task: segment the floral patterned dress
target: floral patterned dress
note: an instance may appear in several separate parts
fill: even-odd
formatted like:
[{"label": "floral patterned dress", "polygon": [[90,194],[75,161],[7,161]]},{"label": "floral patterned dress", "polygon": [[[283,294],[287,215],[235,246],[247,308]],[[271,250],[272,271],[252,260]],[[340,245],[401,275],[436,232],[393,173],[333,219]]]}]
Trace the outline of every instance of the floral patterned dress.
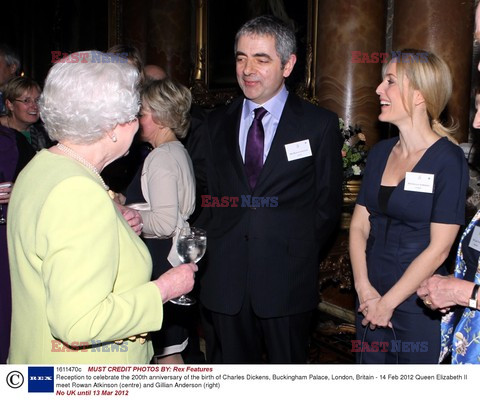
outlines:
[{"label": "floral patterned dress", "polygon": [[[441,331],[441,353],[439,362],[443,361],[451,350],[452,356],[452,364],[480,364],[480,311],[466,307],[463,309],[457,309],[444,316],[442,320]],[[472,254],[472,249],[469,245],[475,227],[480,225],[480,209],[475,215],[462,235],[457,252],[454,276],[460,279],[468,279],[473,278],[474,283],[480,284],[480,251],[475,251],[475,258],[476,265],[468,266],[465,257],[466,249],[469,248],[468,253]]]}]

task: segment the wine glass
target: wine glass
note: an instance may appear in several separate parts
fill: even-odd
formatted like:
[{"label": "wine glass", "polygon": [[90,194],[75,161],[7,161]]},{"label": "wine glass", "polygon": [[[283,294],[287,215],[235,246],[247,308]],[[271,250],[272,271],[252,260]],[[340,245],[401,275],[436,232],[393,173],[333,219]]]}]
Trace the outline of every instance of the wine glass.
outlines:
[{"label": "wine glass", "polygon": [[[194,227],[185,227],[180,230],[176,245],[177,252],[181,261],[184,263],[198,262],[203,256],[206,250],[207,240],[206,231],[202,229]],[[196,300],[192,297],[187,295],[182,295],[179,297],[169,301],[178,305],[189,306],[195,304]]]}]

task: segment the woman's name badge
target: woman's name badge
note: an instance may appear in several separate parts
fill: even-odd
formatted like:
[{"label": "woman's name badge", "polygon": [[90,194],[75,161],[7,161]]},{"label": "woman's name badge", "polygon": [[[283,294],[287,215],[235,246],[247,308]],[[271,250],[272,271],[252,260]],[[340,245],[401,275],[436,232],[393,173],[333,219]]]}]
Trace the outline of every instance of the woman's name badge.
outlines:
[{"label": "woman's name badge", "polygon": [[291,161],[307,157],[312,156],[312,153],[309,140],[307,139],[298,142],[287,144],[285,146],[288,161]]},{"label": "woman's name badge", "polygon": [[407,172],[405,177],[405,181],[404,190],[409,191],[427,193],[433,193],[434,174],[430,174],[413,172]]},{"label": "woman's name badge", "polygon": [[480,251],[480,227],[476,226],[475,226],[473,230],[472,236],[470,241],[469,243],[469,247],[474,249],[478,251]]}]

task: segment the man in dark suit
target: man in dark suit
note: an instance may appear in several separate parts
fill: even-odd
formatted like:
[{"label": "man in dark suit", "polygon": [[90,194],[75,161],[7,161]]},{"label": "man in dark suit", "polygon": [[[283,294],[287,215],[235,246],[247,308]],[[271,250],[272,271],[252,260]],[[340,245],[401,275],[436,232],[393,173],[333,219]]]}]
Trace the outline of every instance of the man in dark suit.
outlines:
[{"label": "man in dark suit", "polygon": [[[224,108],[210,112],[201,128],[193,134],[188,147],[193,160],[204,209],[196,224],[208,230],[208,243],[206,265],[201,281],[200,298],[209,315],[214,330],[207,333],[207,361],[220,363],[261,363],[266,357],[269,363],[305,363],[307,359],[309,329],[313,311],[317,304],[317,281],[320,253],[337,225],[342,202],[342,186],[341,137],[338,131],[338,118],[334,113],[317,107],[288,92],[284,83],[296,63],[294,32],[275,17],[263,16],[247,22],[237,33],[235,47],[237,80],[245,96]],[[215,346],[215,351],[208,351],[209,346]]]}]

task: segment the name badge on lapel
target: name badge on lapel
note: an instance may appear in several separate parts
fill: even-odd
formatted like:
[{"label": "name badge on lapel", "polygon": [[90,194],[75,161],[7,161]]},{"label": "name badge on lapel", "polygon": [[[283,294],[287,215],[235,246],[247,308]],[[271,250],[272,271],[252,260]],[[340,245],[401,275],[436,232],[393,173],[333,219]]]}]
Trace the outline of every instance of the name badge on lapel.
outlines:
[{"label": "name badge on lapel", "polygon": [[433,193],[434,178],[434,174],[430,174],[413,172],[407,172],[405,177],[405,181],[404,190],[409,191],[427,193]]},{"label": "name badge on lapel", "polygon": [[312,153],[309,140],[308,139],[297,142],[288,144],[285,145],[286,153],[288,161],[291,161],[307,157],[312,156]]},{"label": "name badge on lapel", "polygon": [[469,243],[469,247],[474,249],[478,251],[480,251],[480,228],[477,226],[475,226],[473,230],[472,236],[470,241]]}]

